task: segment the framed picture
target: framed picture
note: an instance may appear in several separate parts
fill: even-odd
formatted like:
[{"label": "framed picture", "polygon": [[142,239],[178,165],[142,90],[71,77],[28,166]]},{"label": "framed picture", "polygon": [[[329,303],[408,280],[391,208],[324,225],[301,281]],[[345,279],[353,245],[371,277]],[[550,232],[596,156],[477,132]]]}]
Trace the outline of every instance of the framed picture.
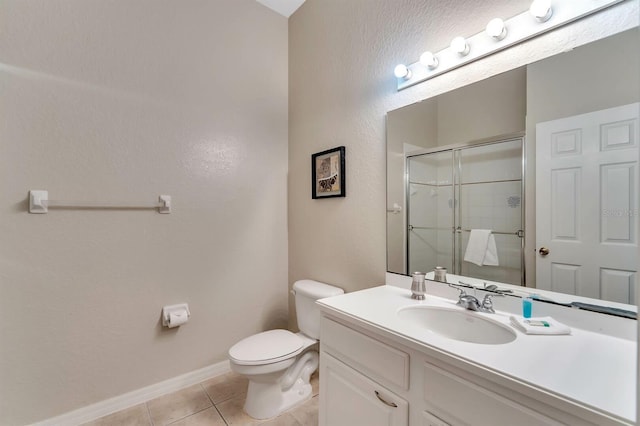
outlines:
[{"label": "framed picture", "polygon": [[346,197],[345,176],[345,147],[341,146],[332,149],[314,154],[312,154],[312,199],[336,197]]}]

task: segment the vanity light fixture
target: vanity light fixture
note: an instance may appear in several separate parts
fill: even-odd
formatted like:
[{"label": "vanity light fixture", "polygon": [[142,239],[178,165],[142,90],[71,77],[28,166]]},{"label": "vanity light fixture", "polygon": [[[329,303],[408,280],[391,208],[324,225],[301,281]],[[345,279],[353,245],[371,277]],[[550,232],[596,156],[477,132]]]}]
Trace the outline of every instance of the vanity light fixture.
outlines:
[{"label": "vanity light fixture", "polygon": [[487,24],[486,29],[486,33],[491,37],[497,41],[501,41],[506,37],[507,33],[507,29],[505,24],[503,20],[499,18],[494,18]]},{"label": "vanity light fixture", "polygon": [[590,15],[597,13],[611,6],[625,2],[625,0],[536,0],[530,3],[530,8],[517,15],[506,20],[494,19],[488,23],[486,30],[469,37],[457,37],[451,41],[450,46],[438,52],[424,52],[419,61],[406,65],[398,65],[395,70],[397,89],[402,90],[505,49]]},{"label": "vanity light fixture", "polygon": [[403,64],[399,64],[395,67],[394,72],[394,74],[397,78],[407,80],[411,78],[411,70],[410,70]]},{"label": "vanity light fixture", "polygon": [[470,50],[470,49],[469,45],[464,37],[456,37],[451,41],[450,48],[456,53],[460,56],[465,56],[469,54]]},{"label": "vanity light fixture", "polygon": [[430,51],[426,51],[421,55],[419,60],[421,64],[425,66],[430,69],[434,69],[438,67],[439,62],[437,57],[431,52]]},{"label": "vanity light fixture", "polygon": [[553,13],[553,10],[551,6],[551,0],[534,0],[531,5],[529,10],[531,14],[538,22],[542,23],[548,21],[551,17]]}]

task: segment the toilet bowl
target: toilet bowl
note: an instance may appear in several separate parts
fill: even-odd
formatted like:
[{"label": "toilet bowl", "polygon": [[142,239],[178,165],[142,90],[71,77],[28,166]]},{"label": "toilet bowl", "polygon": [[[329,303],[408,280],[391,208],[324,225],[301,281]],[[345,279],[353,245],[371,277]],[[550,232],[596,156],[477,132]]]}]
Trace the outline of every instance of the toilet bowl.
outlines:
[{"label": "toilet bowl", "polygon": [[267,331],[250,336],[240,341],[229,349],[229,360],[232,371],[244,376],[249,380],[247,395],[244,406],[245,412],[255,419],[268,419],[276,416],[311,397],[310,377],[319,365],[318,344],[320,325],[320,312],[315,303],[317,299],[343,294],[342,289],[311,280],[296,281],[293,287],[298,324],[301,331],[295,334],[287,330],[280,329]]}]

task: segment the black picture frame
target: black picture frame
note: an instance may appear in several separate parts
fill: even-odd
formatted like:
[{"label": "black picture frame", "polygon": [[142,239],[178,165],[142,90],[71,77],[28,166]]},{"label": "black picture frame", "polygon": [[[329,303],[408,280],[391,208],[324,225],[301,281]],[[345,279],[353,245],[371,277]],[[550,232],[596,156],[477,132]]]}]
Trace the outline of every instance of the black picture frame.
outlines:
[{"label": "black picture frame", "polygon": [[345,147],[341,146],[311,155],[312,185],[312,199],[346,197],[345,163]]}]

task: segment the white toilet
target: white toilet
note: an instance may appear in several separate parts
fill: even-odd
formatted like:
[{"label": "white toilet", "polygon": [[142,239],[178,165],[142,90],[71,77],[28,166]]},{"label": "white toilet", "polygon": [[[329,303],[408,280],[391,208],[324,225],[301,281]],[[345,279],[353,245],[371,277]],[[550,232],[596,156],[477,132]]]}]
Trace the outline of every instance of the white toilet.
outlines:
[{"label": "white toilet", "polygon": [[246,376],[249,380],[248,390],[244,408],[247,414],[256,419],[266,419],[274,417],[309,398],[312,392],[309,378],[319,366],[318,343],[320,331],[320,311],[315,304],[316,300],[345,293],[342,289],[312,280],[296,281],[293,287],[298,325],[301,331],[295,334],[287,330],[280,329],[263,332],[246,338],[237,343],[228,350],[231,369],[236,373]]}]

